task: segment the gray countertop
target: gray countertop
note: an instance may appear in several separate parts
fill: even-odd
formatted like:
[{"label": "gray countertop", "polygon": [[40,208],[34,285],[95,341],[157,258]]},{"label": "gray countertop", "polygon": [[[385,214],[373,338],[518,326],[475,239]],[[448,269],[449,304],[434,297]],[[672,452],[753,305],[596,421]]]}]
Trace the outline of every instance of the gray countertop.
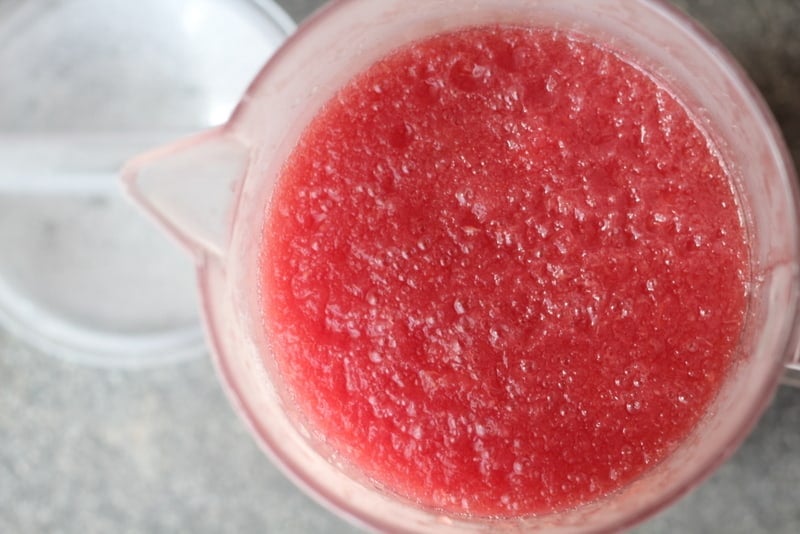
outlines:
[{"label": "gray countertop", "polygon": [[[253,532],[350,532],[354,529],[304,496],[263,457],[225,400],[208,359],[141,371],[108,371],[66,364],[37,352],[0,330],[0,533],[57,532],[71,533],[142,532],[248,533]],[[669,509],[636,530],[642,532],[800,533],[800,389],[783,388],[744,446],[710,480]],[[800,0],[679,0],[674,3],[692,13],[730,48],[764,93],[782,128],[797,162],[800,155]],[[318,0],[278,0],[297,21],[323,2]]]}]

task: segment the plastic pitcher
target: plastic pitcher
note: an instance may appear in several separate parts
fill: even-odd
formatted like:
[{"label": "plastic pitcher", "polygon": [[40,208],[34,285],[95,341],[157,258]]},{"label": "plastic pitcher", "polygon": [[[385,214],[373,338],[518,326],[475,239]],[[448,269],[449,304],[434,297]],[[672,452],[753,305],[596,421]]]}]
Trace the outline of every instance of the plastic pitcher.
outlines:
[{"label": "plastic pitcher", "polygon": [[[230,397],[263,449],[300,485],[326,505],[363,526],[388,531],[475,532],[499,529],[564,532],[613,531],[640,522],[696,485],[732,453],[767,405],[789,361],[797,357],[798,264],[800,252],[797,179],[778,129],[753,85],[719,44],[680,13],[661,2],[644,0],[473,0],[466,2],[447,0],[339,0],[320,11],[302,26],[264,68],[226,125],[141,156],[128,164],[123,175],[131,196],[195,257],[205,324],[219,374]],[[491,519],[444,515],[384,493],[355,473],[348,473],[322,453],[309,436],[293,424],[293,407],[281,394],[263,337],[256,282],[260,237],[270,198],[283,164],[307,124],[338,88],[391,50],[409,41],[466,26],[491,23],[555,27],[577,30],[625,51],[663,77],[681,96],[721,149],[743,200],[754,273],[741,349],[750,355],[731,375],[703,421],[673,454],[630,485],[602,499],[570,511],[535,517]]]}]

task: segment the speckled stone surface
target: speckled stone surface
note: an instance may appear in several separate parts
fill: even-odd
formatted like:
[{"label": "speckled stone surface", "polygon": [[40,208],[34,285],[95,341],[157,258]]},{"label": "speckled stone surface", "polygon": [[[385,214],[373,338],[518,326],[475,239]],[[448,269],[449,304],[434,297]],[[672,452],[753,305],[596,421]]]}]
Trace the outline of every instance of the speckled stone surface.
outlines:
[{"label": "speckled stone surface", "polygon": [[[301,494],[262,456],[226,402],[207,359],[138,372],[105,371],[66,364],[32,350],[0,330],[0,533],[160,533],[351,532],[355,530]],[[800,533],[800,389],[782,388],[761,422],[735,456],[706,483],[666,511],[635,530],[639,533]],[[797,162],[800,154],[800,0],[675,0],[727,44],[764,93],[785,134]],[[284,0],[280,2],[295,19],[302,19],[322,2],[315,0]]]}]

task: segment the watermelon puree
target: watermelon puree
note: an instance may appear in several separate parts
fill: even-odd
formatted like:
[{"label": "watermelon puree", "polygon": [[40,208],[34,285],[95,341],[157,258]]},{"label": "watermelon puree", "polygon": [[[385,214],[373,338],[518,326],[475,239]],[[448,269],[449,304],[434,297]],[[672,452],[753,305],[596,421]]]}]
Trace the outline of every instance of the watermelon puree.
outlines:
[{"label": "watermelon puree", "polygon": [[430,38],[398,50],[353,79],[315,116],[285,165],[264,228],[260,268],[264,321],[286,393],[312,433],[323,439],[340,460],[368,476],[380,489],[447,512],[506,516],[548,512],[587,503],[630,482],[668,454],[699,422],[735,357],[745,308],[748,255],[740,213],[729,178],[704,133],[666,87],[611,51],[583,37],[548,30],[507,27],[479,27]]}]

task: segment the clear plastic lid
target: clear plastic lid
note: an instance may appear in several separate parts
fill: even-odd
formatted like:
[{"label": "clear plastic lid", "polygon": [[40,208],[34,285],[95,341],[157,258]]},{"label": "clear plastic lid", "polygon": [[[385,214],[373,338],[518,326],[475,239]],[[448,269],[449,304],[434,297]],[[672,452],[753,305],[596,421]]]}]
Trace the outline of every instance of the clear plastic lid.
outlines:
[{"label": "clear plastic lid", "polygon": [[117,175],[120,165],[133,155],[173,139],[224,122],[259,69],[294,27],[290,18],[269,0],[65,0],[20,0],[0,3],[0,190],[0,324],[49,354],[89,364],[108,366],[140,366],[177,360],[204,353],[192,261],[123,197]]}]

